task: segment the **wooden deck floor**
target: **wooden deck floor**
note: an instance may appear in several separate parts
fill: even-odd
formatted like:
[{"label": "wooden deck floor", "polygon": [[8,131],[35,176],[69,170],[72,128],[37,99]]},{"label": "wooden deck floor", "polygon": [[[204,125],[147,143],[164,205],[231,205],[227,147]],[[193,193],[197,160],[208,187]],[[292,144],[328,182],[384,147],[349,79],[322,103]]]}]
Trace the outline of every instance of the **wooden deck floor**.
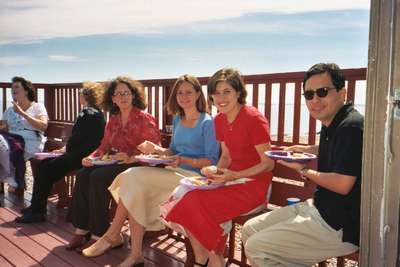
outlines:
[{"label": "wooden deck floor", "polygon": [[[128,243],[123,248],[110,251],[105,255],[95,258],[87,258],[74,251],[69,251],[65,250],[66,243],[71,239],[73,231],[73,227],[65,221],[66,209],[56,209],[53,203],[49,203],[48,219],[46,223],[26,224],[18,224],[14,223],[14,219],[20,215],[20,209],[29,204],[30,194],[25,192],[25,199],[15,197],[12,193],[0,194],[0,266],[55,266],[59,267],[68,266],[114,266],[121,262],[129,253]],[[156,238],[147,238],[145,241],[145,266],[179,267],[183,267],[185,258],[184,245],[164,235]],[[127,243],[128,238],[125,238],[125,243]]]}]

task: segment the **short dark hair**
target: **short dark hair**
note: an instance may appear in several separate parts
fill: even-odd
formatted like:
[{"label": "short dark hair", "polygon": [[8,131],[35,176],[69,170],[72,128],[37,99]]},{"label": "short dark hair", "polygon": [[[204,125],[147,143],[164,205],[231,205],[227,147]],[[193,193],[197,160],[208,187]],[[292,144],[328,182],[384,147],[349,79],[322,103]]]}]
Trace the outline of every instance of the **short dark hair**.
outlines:
[{"label": "short dark hair", "polygon": [[126,85],[130,90],[133,97],[132,101],[132,105],[139,109],[144,110],[147,106],[146,96],[143,85],[138,81],[128,77],[124,76],[120,76],[108,82],[104,96],[103,107],[106,111],[108,111],[112,114],[116,114],[120,112],[118,106],[114,105],[112,99],[116,88],[118,84],[122,83]]},{"label": "short dark hair", "polygon": [[342,71],[338,65],[334,63],[319,63],[314,65],[306,72],[305,77],[303,81],[303,87],[304,89],[307,80],[313,76],[318,74],[327,73],[330,75],[333,84],[337,91],[341,90],[345,85],[345,77]]},{"label": "short dark hair", "polygon": [[191,75],[187,74],[186,74],[179,77],[174,84],[172,91],[168,99],[167,106],[167,110],[170,115],[173,115],[178,114],[182,116],[184,116],[184,110],[178,105],[177,100],[177,93],[180,86],[183,82],[187,82],[187,83],[191,84],[196,92],[200,92],[200,95],[196,102],[196,107],[199,112],[207,112],[207,105],[205,97],[201,87],[201,85],[197,78]]},{"label": "short dark hair", "polygon": [[35,99],[35,88],[32,83],[32,82],[24,78],[19,76],[16,76],[12,78],[12,83],[17,83],[17,82],[21,83],[22,86],[24,90],[28,92],[27,97],[29,100],[30,101],[34,101]]},{"label": "short dark hair", "polygon": [[232,68],[225,68],[218,70],[210,79],[208,83],[208,95],[210,100],[213,101],[211,95],[215,93],[217,84],[220,82],[226,82],[232,86],[232,87],[235,91],[240,93],[238,100],[239,104],[244,104],[246,103],[247,91],[242,77],[239,71]]}]

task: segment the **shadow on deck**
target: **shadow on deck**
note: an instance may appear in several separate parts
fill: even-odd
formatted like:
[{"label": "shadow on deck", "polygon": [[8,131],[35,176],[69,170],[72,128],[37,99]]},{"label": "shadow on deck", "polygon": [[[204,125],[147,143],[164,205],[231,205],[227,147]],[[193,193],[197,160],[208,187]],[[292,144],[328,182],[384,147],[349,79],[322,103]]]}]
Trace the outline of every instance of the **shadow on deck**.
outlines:
[{"label": "shadow on deck", "polygon": [[[69,251],[65,250],[65,246],[72,237],[73,231],[73,226],[65,221],[66,209],[56,209],[54,202],[55,199],[50,199],[48,206],[48,213],[47,222],[43,223],[27,224],[18,224],[14,223],[14,219],[20,215],[20,209],[29,204],[30,194],[25,192],[25,199],[19,198],[12,194],[6,193],[0,195],[0,266],[55,266],[59,267],[66,266],[114,266],[120,263],[129,253],[128,237],[129,233],[128,227],[124,227],[125,245],[123,248],[110,251],[102,256],[94,258],[87,258],[74,251]],[[184,244],[168,237],[168,234],[154,238],[146,238],[144,244],[145,266],[183,267],[186,254]]]}]

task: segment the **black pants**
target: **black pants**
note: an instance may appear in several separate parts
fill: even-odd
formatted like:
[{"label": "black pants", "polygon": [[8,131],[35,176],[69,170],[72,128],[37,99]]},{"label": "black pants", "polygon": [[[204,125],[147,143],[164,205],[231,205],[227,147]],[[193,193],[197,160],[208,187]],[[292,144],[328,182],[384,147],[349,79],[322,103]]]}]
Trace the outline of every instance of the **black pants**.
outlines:
[{"label": "black pants", "polygon": [[51,191],[52,187],[56,182],[65,177],[65,175],[71,171],[79,169],[82,167],[81,162],[82,156],[78,156],[73,154],[66,153],[56,158],[50,159],[46,159],[39,162],[36,168],[34,177],[33,190],[31,202],[31,207],[34,212],[41,213],[45,213],[47,205],[47,199]]},{"label": "black pants", "polygon": [[118,174],[131,167],[138,166],[138,162],[131,164],[122,164],[97,167],[83,168],[77,173],[71,205],[68,212],[67,219],[69,221],[77,228],[87,230],[97,236],[102,236],[108,228],[110,224],[108,214],[111,195],[108,188]]}]

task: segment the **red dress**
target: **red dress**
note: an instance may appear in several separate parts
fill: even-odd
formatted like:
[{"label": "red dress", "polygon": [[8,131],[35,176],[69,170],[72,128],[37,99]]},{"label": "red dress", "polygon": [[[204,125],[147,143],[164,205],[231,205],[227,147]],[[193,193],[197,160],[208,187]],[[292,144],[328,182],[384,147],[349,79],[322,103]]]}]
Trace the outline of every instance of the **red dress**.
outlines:
[{"label": "red dress", "polygon": [[[260,205],[265,203],[267,191],[272,179],[272,172],[263,172],[249,178],[253,178],[254,180],[246,183],[222,187],[212,190],[194,190],[187,193],[172,209],[167,216],[165,220],[180,224],[194,236],[207,250],[219,253],[223,251],[227,236],[223,236],[223,230],[220,225],[242,214],[250,211]],[[249,168],[259,163],[260,159],[258,154],[254,146],[259,144],[270,143],[269,126],[267,119],[254,107],[247,106],[243,106],[234,121],[230,125],[225,114],[220,113],[215,117],[216,134],[218,141],[225,142],[230,154],[232,161],[229,169],[237,171]]]},{"label": "red dress", "polygon": [[127,123],[123,126],[120,114],[110,116],[109,120],[106,126],[103,138],[99,147],[95,151],[91,153],[91,157],[100,156],[113,150],[127,153],[129,156],[139,154],[141,153],[136,147],[143,142],[147,140],[157,144],[159,144],[161,139],[159,129],[153,116],[146,112],[135,107],[133,107],[130,112]]}]

